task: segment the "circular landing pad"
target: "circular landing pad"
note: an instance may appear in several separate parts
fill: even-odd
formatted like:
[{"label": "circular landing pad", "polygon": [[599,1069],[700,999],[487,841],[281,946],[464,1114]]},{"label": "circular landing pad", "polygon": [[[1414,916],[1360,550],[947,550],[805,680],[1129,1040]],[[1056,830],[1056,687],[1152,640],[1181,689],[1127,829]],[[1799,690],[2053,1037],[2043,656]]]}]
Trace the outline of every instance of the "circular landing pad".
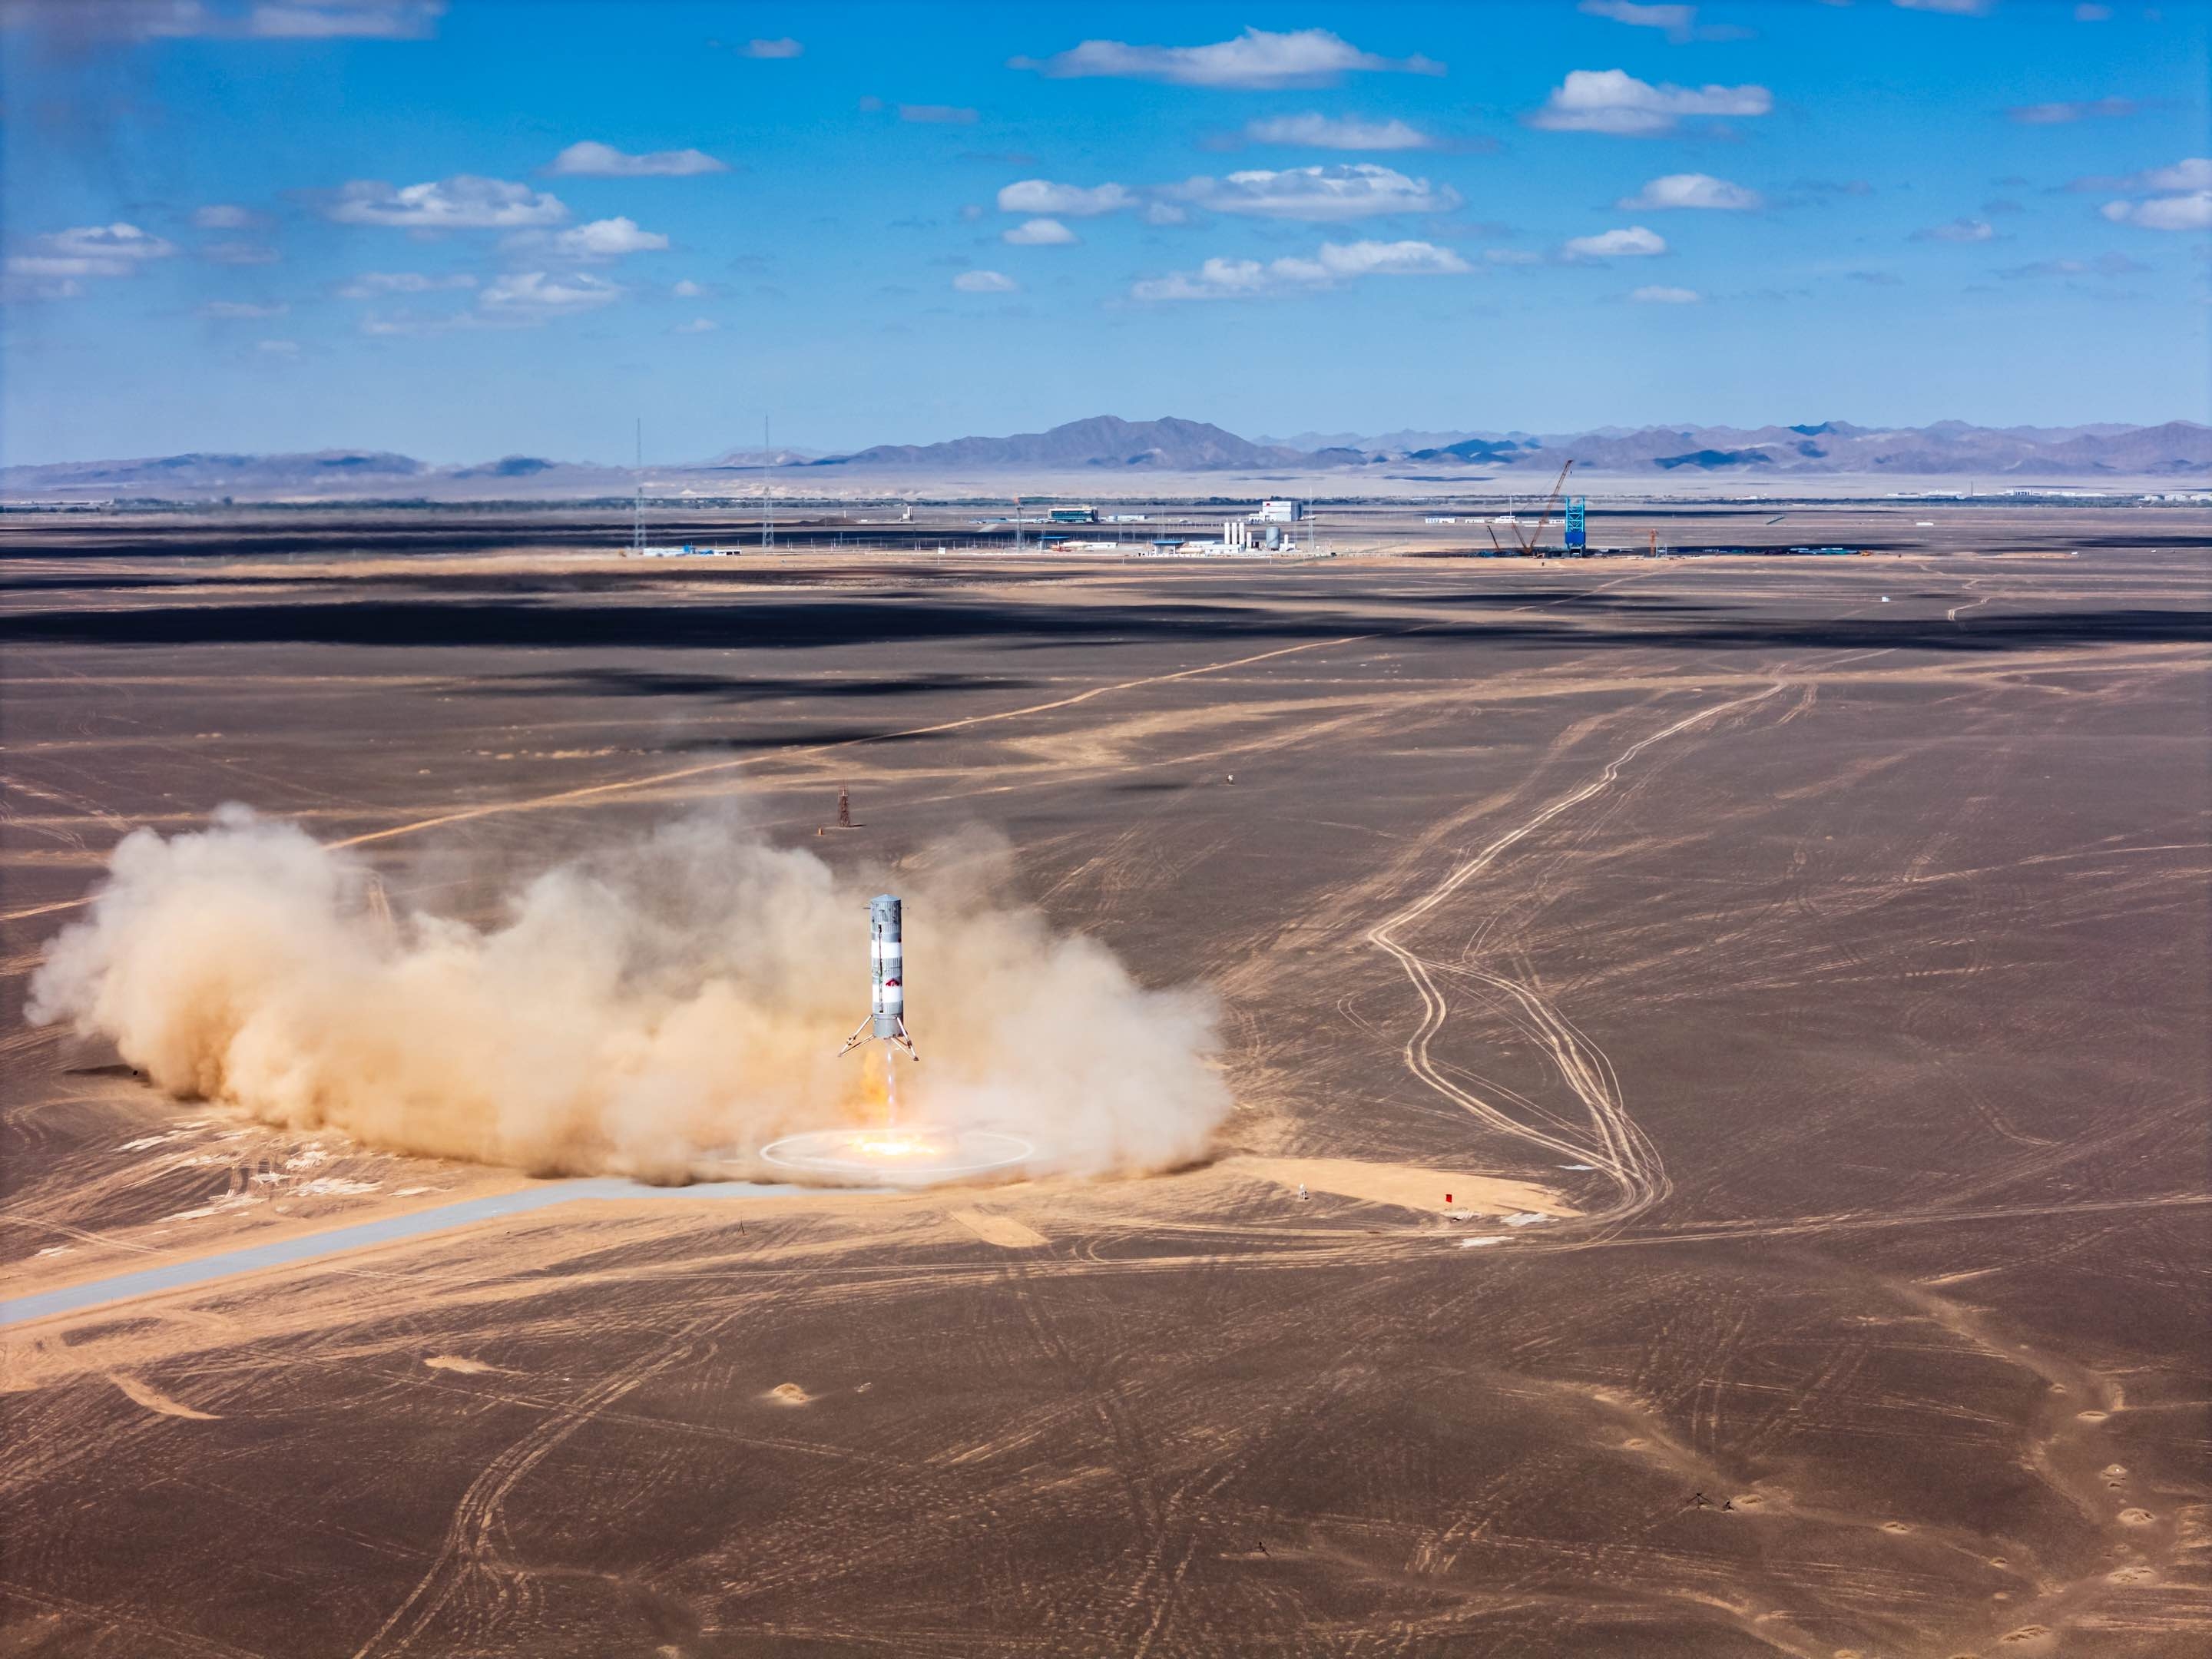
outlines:
[{"label": "circular landing pad", "polygon": [[1014,1169],[1035,1155],[1035,1144],[1018,1136],[990,1131],[917,1126],[839,1129],[798,1133],[772,1142],[761,1151],[762,1160],[780,1170],[847,1183],[884,1185],[927,1185]]}]

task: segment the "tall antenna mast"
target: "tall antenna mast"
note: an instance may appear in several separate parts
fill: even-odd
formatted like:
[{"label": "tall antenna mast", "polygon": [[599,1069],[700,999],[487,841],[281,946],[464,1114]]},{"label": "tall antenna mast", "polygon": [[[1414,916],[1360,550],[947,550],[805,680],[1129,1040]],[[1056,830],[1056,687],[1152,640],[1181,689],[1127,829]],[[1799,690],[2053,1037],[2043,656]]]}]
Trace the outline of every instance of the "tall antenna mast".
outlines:
[{"label": "tall antenna mast", "polygon": [[771,476],[774,463],[770,431],[770,416],[763,415],[763,495],[764,512],[762,544],[763,550],[772,550],[774,544],[774,525]]},{"label": "tall antenna mast", "polygon": [[636,418],[635,450],[636,466],[634,474],[634,513],[632,550],[634,555],[642,557],[645,549],[645,540],[642,512],[641,416]]}]

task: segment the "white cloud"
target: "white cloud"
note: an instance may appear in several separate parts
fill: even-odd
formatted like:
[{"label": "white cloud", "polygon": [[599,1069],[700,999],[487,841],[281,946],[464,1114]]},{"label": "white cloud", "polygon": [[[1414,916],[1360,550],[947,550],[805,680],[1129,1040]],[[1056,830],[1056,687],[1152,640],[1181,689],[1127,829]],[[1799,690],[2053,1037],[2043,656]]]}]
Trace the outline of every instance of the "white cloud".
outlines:
[{"label": "white cloud", "polygon": [[673,297],[690,299],[704,297],[708,291],[704,286],[690,279],[682,279],[673,284],[671,291]]},{"label": "white cloud", "polygon": [[[459,331],[537,327],[562,317],[595,311],[621,300],[628,289],[586,271],[556,276],[544,271],[526,271],[499,276],[480,289],[474,309],[427,314],[404,311],[389,314],[371,313],[362,319],[362,332],[375,336],[429,336]],[[433,288],[459,287],[473,279],[416,279],[404,273],[383,275],[372,289],[357,284],[340,291],[349,297],[370,297],[376,293],[420,293]]]},{"label": "white cloud", "polygon": [[244,33],[258,38],[321,39],[354,38],[408,40],[429,38],[434,32],[437,19],[446,11],[446,0],[272,0],[253,6],[246,15]]},{"label": "white cloud", "polygon": [[261,304],[239,301],[211,301],[200,307],[198,313],[204,318],[216,320],[264,319],[285,314],[289,307],[283,302]]},{"label": "white cloud", "polygon": [[1702,297],[1697,291],[1686,288],[1660,285],[1637,288],[1627,296],[1633,302],[1677,305],[1697,304]]},{"label": "white cloud", "polygon": [[1623,24],[1664,29],[1671,37],[1687,39],[1694,22],[1695,6],[1685,4],[1638,4],[1631,0],[1582,0],[1579,11]]},{"label": "white cloud", "polygon": [[1131,289],[1131,297],[1142,301],[1250,298],[1270,291],[1267,269],[1257,260],[1215,258],[1206,259],[1197,272],[1172,272],[1164,277],[1139,280]]},{"label": "white cloud", "polygon": [[523,184],[471,175],[457,175],[447,179],[397,188],[381,181],[356,180],[344,185],[325,210],[326,216],[338,222],[422,229],[516,228],[557,224],[568,217],[568,208],[550,194],[534,191]]},{"label": "white cloud", "polygon": [[1626,25],[1662,30],[1670,43],[1679,45],[1696,40],[1717,41],[1748,39],[1752,31],[1733,26],[1698,26],[1694,4],[1642,4],[1632,0],[1583,0],[1579,11]]},{"label": "white cloud", "polygon": [[1255,120],[1247,125],[1244,136],[1253,143],[1354,151],[1392,151],[1433,148],[1436,141],[1401,119],[1372,121],[1353,117],[1330,117],[1315,112]]},{"label": "white cloud", "polygon": [[2075,277],[2095,276],[2112,278],[2148,271],[2152,268],[2123,254],[2110,252],[2090,260],[2068,258],[2047,259],[1996,271],[2000,277],[2014,280],[2053,277]]},{"label": "white cloud", "polygon": [[2212,190],[2199,190],[2185,194],[2161,197],[2139,202],[2112,201],[2100,210],[2106,219],[2144,228],[2165,231],[2200,231],[2212,228]]},{"label": "white cloud", "polygon": [[1089,188],[1039,179],[1017,181],[999,190],[996,205],[1001,212],[1047,216],[1094,216],[1135,207],[1138,198],[1122,185],[1111,182]]},{"label": "white cloud", "polygon": [[541,270],[500,276],[483,290],[478,302],[487,315],[529,320],[599,308],[619,299],[624,290],[617,285],[587,273],[577,273],[565,277],[554,277]]},{"label": "white cloud", "polygon": [[1543,263],[1543,256],[1536,252],[1510,249],[1486,249],[1483,256],[1486,263],[1503,265],[1533,265]]},{"label": "white cloud", "polygon": [[1249,27],[1231,40],[1193,47],[1142,46],[1095,39],[1042,60],[1017,58],[1008,66],[1035,70],[1054,78],[1110,77],[1148,80],[1206,88],[1269,89],[1329,84],[1351,71],[1441,74],[1443,67],[1419,56],[1395,61],[1361,51],[1328,30],[1316,28],[1275,33]]},{"label": "white cloud", "polygon": [[120,222],[104,226],[75,227],[38,238],[37,246],[53,253],[125,262],[129,267],[148,259],[168,258],[177,251],[172,244],[131,224]]},{"label": "white cloud", "polygon": [[1449,186],[1435,186],[1426,179],[1414,179],[1378,163],[1353,163],[1288,169],[1240,171],[1218,180],[1195,177],[1174,190],[1182,200],[1217,212],[1316,222],[1339,221],[1379,215],[1446,211],[1461,205],[1462,197]]},{"label": "white cloud", "polygon": [[[16,255],[7,258],[5,270],[9,276],[46,280],[68,279],[88,276],[117,276],[127,274],[131,266],[96,267],[94,262],[75,258],[38,255]],[[73,296],[78,291],[72,282],[67,292]]]},{"label": "white cloud", "polygon": [[441,290],[474,289],[477,278],[467,273],[453,273],[436,276],[414,272],[371,272],[362,273],[337,291],[339,297],[357,300],[375,299],[395,294],[418,294]]},{"label": "white cloud", "polygon": [[1995,0],[1892,0],[1892,3],[1899,9],[1960,15],[1985,16],[1994,9]]},{"label": "white cloud", "polygon": [[65,3],[43,5],[0,4],[0,25],[12,25],[20,20],[43,26],[74,42],[94,38],[138,41],[163,39],[204,38],[282,40],[352,38],[406,40],[429,39],[446,9],[446,0],[264,0],[244,8],[214,9],[202,0],[66,0]]},{"label": "white cloud", "polygon": [[241,205],[218,204],[204,205],[194,210],[191,217],[194,227],[204,229],[242,229],[250,228],[258,222],[258,216]]},{"label": "white cloud", "polygon": [[1576,260],[1599,259],[1619,257],[1649,257],[1664,254],[1668,247],[1663,238],[1643,226],[1614,228],[1600,234],[1571,239],[1563,244],[1563,256]]},{"label": "white cloud", "polygon": [[898,106],[899,119],[908,123],[931,125],[974,125],[979,118],[979,112],[975,108],[939,105],[902,105]]},{"label": "white cloud", "polygon": [[392,314],[364,314],[360,325],[360,332],[372,337],[417,336],[441,333],[477,325],[476,319],[470,315],[426,317],[404,311]]},{"label": "white cloud", "polygon": [[1589,131],[1615,136],[1644,137],[1670,131],[1684,116],[1747,117],[1765,115],[1772,110],[1772,96],[1765,87],[1749,84],[1734,87],[1711,84],[1696,88],[1646,83],[1620,70],[1570,71],[1543,106],[1528,118],[1529,125],[1549,131]]},{"label": "white cloud", "polygon": [[257,343],[257,351],[268,356],[289,358],[298,355],[300,347],[297,342],[285,339],[264,339]]},{"label": "white cloud", "polygon": [[624,216],[580,225],[551,235],[550,243],[557,255],[574,259],[606,259],[635,252],[666,250],[671,244],[665,234],[647,232]]},{"label": "white cloud", "polygon": [[2066,125],[2092,118],[2118,118],[2133,115],[2141,112],[2142,106],[2135,100],[2114,96],[2094,100],[2057,101],[2010,107],[2005,113],[2015,123],[2033,125]]},{"label": "white cloud", "polygon": [[1076,243],[1080,239],[1061,222],[1048,217],[1031,218],[1003,233],[1001,240],[1006,243],[1018,246],[1064,246]]},{"label": "white cloud", "polygon": [[695,318],[686,322],[675,325],[670,331],[678,334],[693,335],[715,331],[718,325],[713,320],[704,318]]},{"label": "white cloud", "polygon": [[2212,158],[2185,158],[2172,167],[2152,169],[2137,176],[2136,188],[2154,191],[2212,189]]},{"label": "white cloud", "polygon": [[1466,274],[1471,268],[1457,253],[1425,241],[1410,240],[1385,242],[1366,240],[1347,244],[1323,243],[1316,260],[1334,279],[1374,275],[1424,275]]},{"label": "white cloud", "polygon": [[2190,191],[2212,188],[2212,158],[2190,156],[2169,167],[2156,167],[2126,176],[2092,176],[2073,179],[2066,187],[2069,190],[2147,194]]},{"label": "white cloud", "polygon": [[728,164],[696,148],[629,155],[607,144],[582,140],[561,150],[547,170],[556,176],[623,177],[678,177],[728,172]]},{"label": "white cloud", "polygon": [[205,245],[198,251],[201,258],[217,264],[236,266],[268,264],[278,262],[283,257],[276,249],[264,244],[232,240]]},{"label": "white cloud", "polygon": [[1464,274],[1471,269],[1458,254],[1426,242],[1364,240],[1347,244],[1324,243],[1312,257],[1284,257],[1265,263],[1254,259],[1209,258],[1194,272],[1172,272],[1163,277],[1139,281],[1131,289],[1132,298],[1147,301],[1257,298],[1276,294],[1322,291],[1364,276]]},{"label": "white cloud", "polygon": [[1012,279],[1000,272],[985,270],[963,271],[954,277],[951,285],[957,291],[974,294],[1000,294],[1018,291],[1019,285]]},{"label": "white cloud", "polygon": [[788,37],[774,39],[752,39],[743,54],[754,59],[787,59],[799,58],[805,49],[800,42]]},{"label": "white cloud", "polygon": [[1187,223],[1190,216],[1184,209],[1174,204],[1155,200],[1146,204],[1141,214],[1144,222],[1149,225],[1163,227]]},{"label": "white cloud", "polygon": [[85,291],[82,284],[75,278],[44,276],[20,268],[20,262],[11,258],[0,270],[0,301],[13,303],[34,301],[59,301],[82,297]]},{"label": "white cloud", "polygon": [[1951,222],[1915,231],[1910,239],[1916,241],[1936,241],[1967,244],[1990,241],[1996,238],[1994,228],[1985,220],[1961,217]]},{"label": "white cloud", "polygon": [[[171,257],[177,252],[173,245],[128,222],[118,222],[103,226],[75,227],[35,237],[27,245],[29,252],[8,258],[5,269],[9,276],[51,282],[82,277],[113,278],[131,275],[147,261]],[[74,288],[69,295],[54,295],[47,297],[74,297]]]},{"label": "white cloud", "polygon": [[2113,15],[2112,6],[2100,3],[2085,3],[2075,6],[2073,15],[2077,21],[2090,22],[2109,21]]},{"label": "white cloud", "polygon": [[1615,206],[1627,210],[1753,210],[1765,205],[1759,192],[1705,173],[1679,173],[1655,179],[1647,183],[1638,195],[1618,201]]}]

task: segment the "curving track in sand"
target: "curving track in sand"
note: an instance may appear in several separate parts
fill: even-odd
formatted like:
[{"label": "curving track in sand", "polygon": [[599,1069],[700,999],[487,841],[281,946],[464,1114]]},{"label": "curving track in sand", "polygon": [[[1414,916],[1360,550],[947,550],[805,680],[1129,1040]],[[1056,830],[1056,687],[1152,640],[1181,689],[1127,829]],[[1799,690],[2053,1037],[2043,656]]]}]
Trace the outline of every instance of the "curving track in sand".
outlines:
[{"label": "curving track in sand", "polygon": [[[1697,710],[1627,746],[1584,783],[1540,808],[1450,870],[1436,885],[1367,933],[1370,942],[1392,957],[1407,975],[1422,1002],[1421,1021],[1402,1047],[1403,1063],[1419,1081],[1487,1127],[1572,1161],[1589,1164],[1616,1186],[1615,1202],[1582,1218],[1581,1226],[1617,1227],[1653,1206],[1671,1191],[1662,1158],[1626,1109],[1619,1079],[1605,1053],[1532,986],[1474,963],[1440,962],[1418,953],[1400,936],[1431,915],[1535,831],[1614,787],[1623,769],[1646,750],[1715,719],[1765,701],[1787,689],[1779,679],[1765,690]],[[1508,998],[1518,1009],[1517,1023],[1547,1049],[1558,1072],[1586,1116],[1580,1126],[1515,1097],[1552,1127],[1534,1123],[1446,1077],[1432,1058],[1432,1046],[1449,1019],[1451,1004],[1435,978],[1441,971],[1474,980]]]}]

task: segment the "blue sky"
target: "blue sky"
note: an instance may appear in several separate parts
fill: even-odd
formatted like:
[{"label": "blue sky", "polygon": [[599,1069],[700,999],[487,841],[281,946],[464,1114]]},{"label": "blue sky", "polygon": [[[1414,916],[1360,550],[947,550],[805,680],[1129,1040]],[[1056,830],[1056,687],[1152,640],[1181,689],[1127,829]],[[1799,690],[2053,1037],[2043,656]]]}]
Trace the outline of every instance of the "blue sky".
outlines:
[{"label": "blue sky", "polygon": [[650,459],[676,461],[755,442],[771,413],[777,442],[819,450],[1033,428],[1095,413],[1206,418],[1242,433],[1960,418],[1992,424],[2206,419],[2212,166],[2206,97],[2209,9],[2200,0],[1872,0],[1654,6],[1609,0],[1406,6],[754,5],[572,0],[0,0],[6,287],[0,446],[7,461],[370,445],[450,462],[517,453],[623,461],[641,413]]}]

